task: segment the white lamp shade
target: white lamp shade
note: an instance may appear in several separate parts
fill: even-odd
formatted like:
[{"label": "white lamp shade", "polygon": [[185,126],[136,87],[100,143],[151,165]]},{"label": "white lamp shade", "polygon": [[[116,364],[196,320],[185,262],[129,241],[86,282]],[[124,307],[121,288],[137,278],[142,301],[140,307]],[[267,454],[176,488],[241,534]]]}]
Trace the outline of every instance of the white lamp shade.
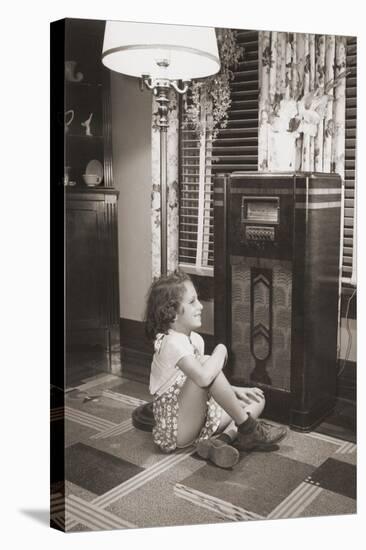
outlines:
[{"label": "white lamp shade", "polygon": [[105,31],[102,58],[103,64],[111,70],[131,76],[140,77],[145,74],[155,78],[167,78],[171,80],[187,80],[209,76],[217,73],[220,68],[220,63],[215,32],[214,28],[191,26],[180,26],[176,25],[107,21]]}]

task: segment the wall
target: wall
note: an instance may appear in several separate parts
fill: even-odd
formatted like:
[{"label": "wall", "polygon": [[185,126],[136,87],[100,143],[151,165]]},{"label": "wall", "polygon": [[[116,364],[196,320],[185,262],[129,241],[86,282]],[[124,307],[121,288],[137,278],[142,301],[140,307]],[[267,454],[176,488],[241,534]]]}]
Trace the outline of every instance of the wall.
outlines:
[{"label": "wall", "polygon": [[138,80],[111,72],[112,141],[113,145],[113,165],[114,185],[120,192],[118,210],[119,270],[120,302],[120,317],[142,321],[146,294],[151,282],[151,213],[150,205],[151,183],[151,113],[152,97],[149,91],[140,92]]}]

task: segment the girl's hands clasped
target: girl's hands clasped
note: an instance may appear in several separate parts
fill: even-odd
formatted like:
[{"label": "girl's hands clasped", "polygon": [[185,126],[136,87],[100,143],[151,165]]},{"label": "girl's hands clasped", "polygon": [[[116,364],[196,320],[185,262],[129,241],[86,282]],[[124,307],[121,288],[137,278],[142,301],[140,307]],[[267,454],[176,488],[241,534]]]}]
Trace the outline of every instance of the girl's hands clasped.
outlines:
[{"label": "girl's hands clasped", "polygon": [[259,388],[242,387],[238,387],[232,386],[235,394],[237,398],[243,402],[248,405],[254,401],[259,403],[264,399],[264,395],[263,391]]}]

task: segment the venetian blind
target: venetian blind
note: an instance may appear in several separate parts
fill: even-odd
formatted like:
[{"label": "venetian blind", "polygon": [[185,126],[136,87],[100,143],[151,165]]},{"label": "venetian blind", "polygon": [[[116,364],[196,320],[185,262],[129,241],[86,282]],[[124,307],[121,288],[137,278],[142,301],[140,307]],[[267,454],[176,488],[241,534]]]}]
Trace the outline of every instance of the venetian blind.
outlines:
[{"label": "venetian blind", "polygon": [[[199,137],[195,130],[187,120],[183,104],[182,102],[180,132],[180,190],[179,229],[179,262],[182,267],[191,268],[197,273],[208,274],[212,271],[213,261],[213,215],[211,153],[212,149],[212,140],[206,129],[206,120],[209,113],[201,112],[201,121],[202,133]],[[190,98],[188,93],[187,104],[189,106]]]},{"label": "venetian blind", "polygon": [[[204,130],[200,140],[186,121],[184,108],[181,109],[180,140],[180,215],[179,238],[179,264],[200,274],[212,274],[213,262],[213,177],[216,172],[248,171],[257,169],[258,149],[258,31],[238,31],[237,40],[244,49],[244,57],[234,72],[234,79],[231,85],[231,96],[232,102],[229,112],[229,120],[226,128],[220,130],[214,142]],[[201,113],[201,123],[203,127],[207,113]]]},{"label": "venetian blind", "polygon": [[346,67],[349,72],[346,78],[346,94],[345,147],[345,189],[344,222],[343,259],[342,272],[342,281],[346,283],[351,281],[355,282],[355,273],[353,273],[354,245],[354,225],[355,203],[356,160],[356,123],[357,101],[357,75],[356,71],[357,59],[357,41],[356,37],[347,37]]},{"label": "venetian blind", "polygon": [[227,127],[219,131],[218,137],[213,144],[211,161],[214,173],[220,172],[245,171],[256,171],[258,159],[258,96],[259,92],[258,69],[258,31],[243,31],[238,32],[237,40],[244,49],[244,56],[234,73],[235,77],[231,85],[231,96],[232,102],[229,114],[229,121]]}]

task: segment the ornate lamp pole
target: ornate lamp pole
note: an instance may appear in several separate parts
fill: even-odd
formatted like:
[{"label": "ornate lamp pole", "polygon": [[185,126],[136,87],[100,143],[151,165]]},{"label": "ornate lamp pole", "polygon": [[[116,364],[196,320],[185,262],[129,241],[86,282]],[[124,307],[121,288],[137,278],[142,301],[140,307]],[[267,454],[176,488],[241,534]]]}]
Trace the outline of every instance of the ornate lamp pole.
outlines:
[{"label": "ornate lamp pole", "polygon": [[[169,93],[171,86],[178,94],[183,94],[187,91],[189,82],[185,82],[183,88],[179,88],[178,83],[167,79],[153,79],[147,75],[142,75],[142,81],[145,86],[152,91],[158,104],[158,109],[159,119],[158,123],[160,135],[160,197],[161,219],[161,236],[160,240],[161,258],[161,275],[167,275],[167,252],[168,248],[167,241],[167,234],[168,230],[167,225],[167,132],[169,124],[168,116],[169,108]],[[164,60],[158,65],[164,67],[169,67],[169,62]]]}]

